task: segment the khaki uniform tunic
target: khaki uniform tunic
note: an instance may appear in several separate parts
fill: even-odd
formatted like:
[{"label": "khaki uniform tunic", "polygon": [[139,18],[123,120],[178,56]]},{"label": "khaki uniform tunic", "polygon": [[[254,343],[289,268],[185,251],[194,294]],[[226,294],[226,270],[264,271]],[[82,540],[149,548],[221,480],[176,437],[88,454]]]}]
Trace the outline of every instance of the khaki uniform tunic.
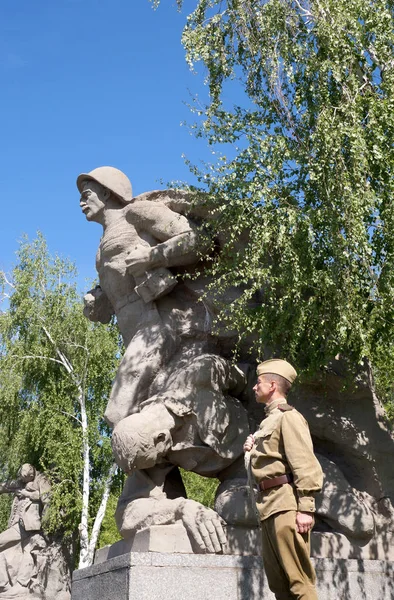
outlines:
[{"label": "khaki uniform tunic", "polygon": [[[295,409],[289,409],[285,399],[279,399],[274,401],[265,408],[267,416],[261,423],[259,431],[254,436],[255,442],[251,452],[251,466],[254,477],[257,482],[287,474],[292,475],[294,484],[286,484],[269,489],[259,494],[257,505],[262,521],[275,513],[283,511],[292,511],[315,512],[315,503],[313,494],[321,490],[323,477],[321,467],[313,452],[313,447],[308,425],[303,416]],[[282,411],[277,407],[286,405],[286,410]]]}]

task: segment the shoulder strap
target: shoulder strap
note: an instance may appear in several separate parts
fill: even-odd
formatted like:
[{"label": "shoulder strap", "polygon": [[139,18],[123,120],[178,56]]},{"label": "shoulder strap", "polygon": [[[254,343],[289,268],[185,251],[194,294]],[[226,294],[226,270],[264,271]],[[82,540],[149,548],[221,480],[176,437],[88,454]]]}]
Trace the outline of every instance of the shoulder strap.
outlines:
[{"label": "shoulder strap", "polygon": [[278,407],[279,410],[283,412],[294,410],[294,407],[286,403],[287,404],[280,404]]}]

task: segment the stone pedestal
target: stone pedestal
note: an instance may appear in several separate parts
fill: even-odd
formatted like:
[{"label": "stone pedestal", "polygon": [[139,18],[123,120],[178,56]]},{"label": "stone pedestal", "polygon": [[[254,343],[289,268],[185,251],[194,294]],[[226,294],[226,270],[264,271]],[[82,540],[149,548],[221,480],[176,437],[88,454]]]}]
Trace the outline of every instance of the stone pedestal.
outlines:
[{"label": "stone pedestal", "polygon": [[[132,552],[151,552],[187,554],[200,553],[199,549],[181,522],[176,522],[175,524],[152,526],[137,532],[132,539],[122,540],[112,545],[99,549],[95,556],[95,564],[100,563],[120,555]],[[223,550],[223,554],[234,555],[250,555],[260,557],[262,552],[261,543],[261,533],[259,528],[251,528],[226,526],[227,543]]]},{"label": "stone pedestal", "polygon": [[[73,573],[72,600],[162,600],[167,597],[173,600],[267,600],[274,600],[274,595],[270,592],[261,559],[261,535],[260,530],[226,527],[228,542],[223,555],[195,554],[192,541],[182,523],[153,527],[137,532],[133,539],[120,541],[97,552],[95,566]],[[332,546],[328,545],[325,535],[313,533],[312,537],[313,559],[315,565],[319,598],[326,600],[359,600],[366,597],[372,600],[394,600],[394,563],[387,560],[366,560],[367,556],[356,555],[351,559],[341,554],[341,539],[331,538]],[[330,552],[329,557],[319,558],[319,552]],[[349,552],[347,545],[342,551]]]},{"label": "stone pedestal", "polygon": [[[72,600],[162,600],[167,597],[173,600],[256,600],[275,600],[269,589],[260,558],[252,556],[173,554],[150,552],[132,552],[112,558],[88,568],[74,572],[72,588]],[[326,600],[359,600],[366,597],[372,600],[392,600],[394,596],[394,563],[386,561],[370,561],[338,559],[314,559],[318,583],[317,585],[319,598]]]},{"label": "stone pedestal", "polygon": [[[162,600],[166,598],[173,600],[234,600],[242,599],[258,600],[262,598],[261,589],[269,591],[266,581],[262,582],[261,560],[256,557],[227,556],[219,555],[171,554],[149,552],[132,552],[75,572],[72,587],[72,600]],[[267,596],[271,600],[274,596]]]}]

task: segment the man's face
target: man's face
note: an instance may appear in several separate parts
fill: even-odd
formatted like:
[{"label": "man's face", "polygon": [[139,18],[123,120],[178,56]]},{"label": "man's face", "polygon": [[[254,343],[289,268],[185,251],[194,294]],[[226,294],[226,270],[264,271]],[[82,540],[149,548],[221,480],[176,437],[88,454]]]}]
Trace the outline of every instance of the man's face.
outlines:
[{"label": "man's face", "polygon": [[80,206],[87,220],[102,223],[105,205],[108,197],[108,191],[98,183],[92,180],[85,180],[82,185],[82,190],[80,200]]},{"label": "man's face", "polygon": [[255,391],[256,402],[266,404],[270,399],[274,390],[273,382],[268,379],[265,375],[259,375],[256,384],[253,388],[254,393]]}]

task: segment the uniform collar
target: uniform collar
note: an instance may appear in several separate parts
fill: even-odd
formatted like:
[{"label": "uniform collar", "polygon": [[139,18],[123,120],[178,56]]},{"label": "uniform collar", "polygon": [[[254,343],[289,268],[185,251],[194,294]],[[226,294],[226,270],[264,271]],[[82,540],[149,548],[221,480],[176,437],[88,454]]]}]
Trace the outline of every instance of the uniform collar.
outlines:
[{"label": "uniform collar", "polygon": [[280,405],[283,404],[287,404],[287,400],[284,398],[280,398],[278,399],[277,399],[272,402],[264,407],[264,408],[266,415],[268,415],[276,408]]}]

